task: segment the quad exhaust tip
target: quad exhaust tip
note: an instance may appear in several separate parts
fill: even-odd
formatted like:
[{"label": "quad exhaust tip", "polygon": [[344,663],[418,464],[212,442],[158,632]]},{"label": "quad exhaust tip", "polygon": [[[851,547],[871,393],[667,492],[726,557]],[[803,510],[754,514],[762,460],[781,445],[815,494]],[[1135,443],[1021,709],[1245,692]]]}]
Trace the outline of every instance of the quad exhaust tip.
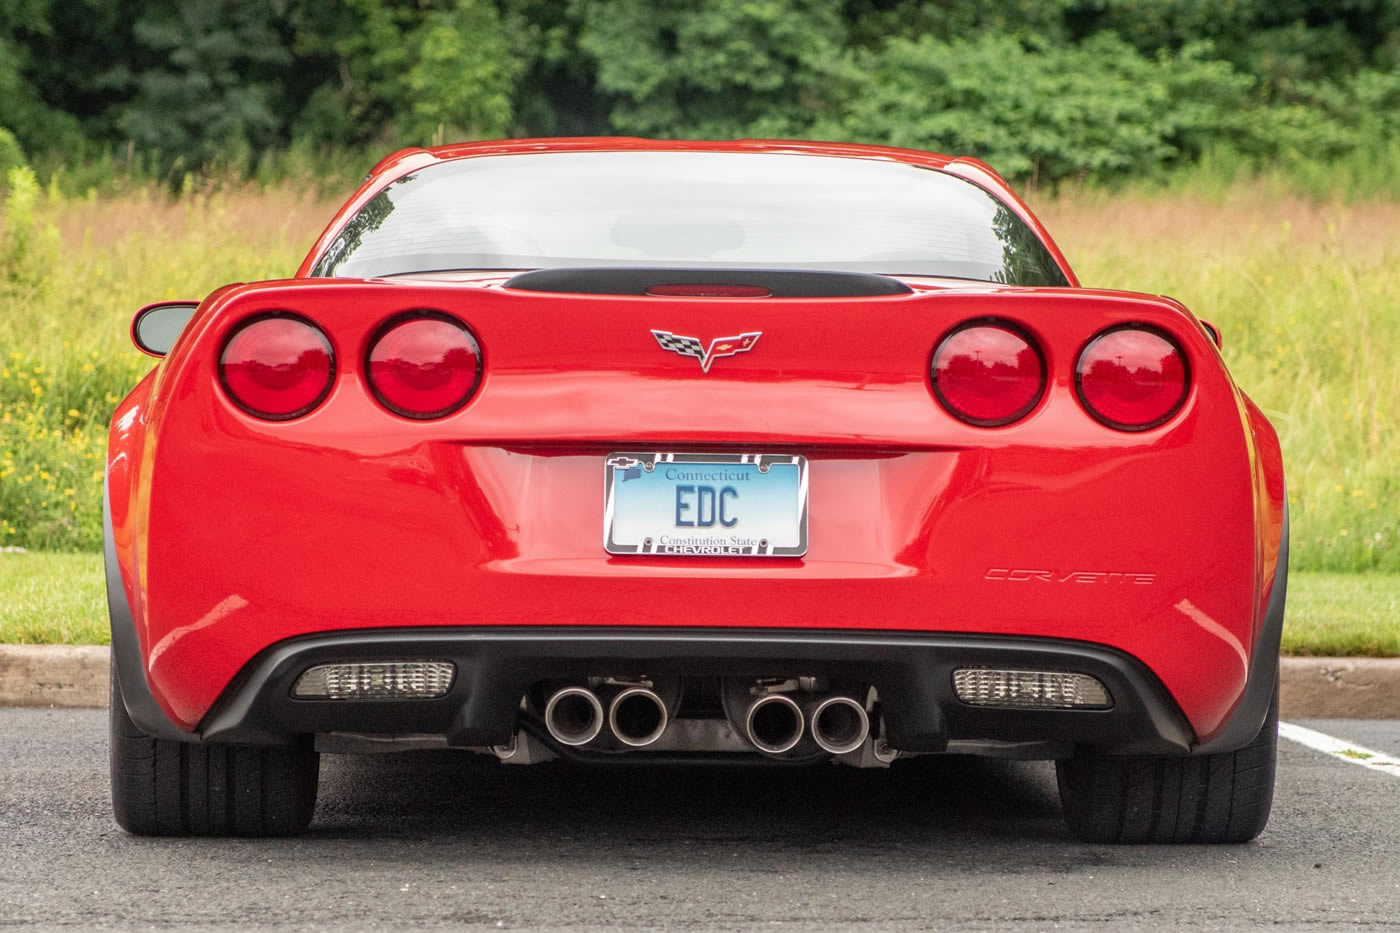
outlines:
[{"label": "quad exhaust tip", "polygon": [[[856,751],[870,734],[869,717],[863,705],[851,696],[839,695],[807,700],[801,705],[786,693],[768,693],[750,702],[744,717],[744,735],[757,750],[770,755],[782,755],[799,746],[808,730],[815,745],[827,754],[840,755]],[[620,744],[635,748],[647,747],[661,738],[670,724],[670,710],[659,694],[646,686],[628,686],[613,695],[606,709],[598,694],[586,686],[565,686],[549,696],[544,711],[544,723],[551,737],[563,746],[576,747],[591,743],[600,736],[605,725]]]},{"label": "quad exhaust tip", "polygon": [[605,716],[601,702],[592,691],[583,687],[566,687],[553,693],[547,702],[544,715],[545,725],[551,736],[561,744],[572,747],[584,745],[596,738],[603,728]]},{"label": "quad exhaust tip", "polygon": [[845,754],[856,750],[863,744],[869,733],[869,718],[863,706],[853,698],[842,696],[831,696],[817,704],[810,714],[812,738],[822,750],[834,755]]},{"label": "quad exhaust tip", "polygon": [[649,746],[660,738],[669,724],[669,716],[665,704],[657,693],[644,687],[631,687],[620,692],[609,705],[608,722],[613,735],[623,744],[634,747]]},{"label": "quad exhaust tip", "polygon": [[756,700],[749,706],[745,721],[745,732],[748,739],[759,750],[769,754],[782,754],[794,748],[802,738],[805,723],[803,713],[796,702],[783,694],[769,694]]}]

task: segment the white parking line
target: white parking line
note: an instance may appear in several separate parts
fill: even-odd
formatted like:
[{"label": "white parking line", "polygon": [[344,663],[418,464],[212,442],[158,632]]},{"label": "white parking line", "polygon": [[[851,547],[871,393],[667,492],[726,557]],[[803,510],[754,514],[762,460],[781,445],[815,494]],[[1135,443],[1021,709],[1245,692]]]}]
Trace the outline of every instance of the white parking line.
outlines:
[{"label": "white parking line", "polygon": [[1279,722],[1279,736],[1325,753],[1345,762],[1400,777],[1400,759],[1364,747],[1351,742],[1287,722]]}]

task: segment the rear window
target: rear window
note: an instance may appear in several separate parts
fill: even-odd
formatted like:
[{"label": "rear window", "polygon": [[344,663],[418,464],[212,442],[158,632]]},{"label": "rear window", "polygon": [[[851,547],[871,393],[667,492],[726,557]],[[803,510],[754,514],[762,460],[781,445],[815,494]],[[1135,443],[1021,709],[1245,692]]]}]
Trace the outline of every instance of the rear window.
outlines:
[{"label": "rear window", "polygon": [[673,151],[643,152],[565,152],[473,157],[436,164],[391,183],[353,216],[316,263],[312,275],[365,278],[425,271],[619,266],[823,270],[963,278],[1017,285],[1060,286],[1069,284],[1042,242],[1018,216],[982,188],[943,172],[891,161],[796,154]]}]

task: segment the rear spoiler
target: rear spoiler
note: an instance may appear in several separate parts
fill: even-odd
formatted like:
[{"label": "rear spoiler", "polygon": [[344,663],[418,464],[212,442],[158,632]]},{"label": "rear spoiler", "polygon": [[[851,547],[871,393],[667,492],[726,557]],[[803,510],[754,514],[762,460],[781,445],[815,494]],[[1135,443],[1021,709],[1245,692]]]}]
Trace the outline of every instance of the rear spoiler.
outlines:
[{"label": "rear spoiler", "polygon": [[518,274],[504,283],[504,287],[516,290],[557,293],[679,297],[790,298],[843,298],[872,297],[910,294],[912,290],[897,279],[870,273],[794,270],[601,267],[571,267],[535,270]]}]

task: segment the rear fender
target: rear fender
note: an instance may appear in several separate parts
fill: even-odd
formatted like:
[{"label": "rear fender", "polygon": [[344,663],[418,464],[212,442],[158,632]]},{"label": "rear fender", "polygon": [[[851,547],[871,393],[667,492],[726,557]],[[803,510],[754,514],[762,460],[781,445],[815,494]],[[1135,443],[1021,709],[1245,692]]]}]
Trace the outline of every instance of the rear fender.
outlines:
[{"label": "rear fender", "polygon": [[111,700],[121,699],[135,726],[153,737],[181,741],[197,741],[199,737],[176,726],[153,696],[147,679],[139,625],[139,587],[145,513],[141,481],[142,465],[146,460],[147,413],[163,366],[158,366],[145,376],[115,410],[109,440],[102,502],[105,585],[110,624],[112,673],[119,688]]},{"label": "rear fender", "polygon": [[1256,737],[1266,718],[1278,684],[1281,635],[1285,615],[1289,537],[1287,508],[1285,503],[1276,561],[1272,574],[1267,605],[1261,619],[1255,639],[1246,690],[1235,710],[1223,728],[1211,739],[1195,746],[1191,753],[1200,755],[1234,751],[1246,746]]},{"label": "rear fender", "polygon": [[1241,393],[1255,473],[1256,551],[1259,610],[1254,635],[1248,683],[1245,693],[1225,726],[1215,735],[1195,748],[1194,753],[1205,754],[1238,750],[1254,739],[1266,718],[1277,686],[1282,629],[1285,619],[1289,553],[1289,519],[1281,447],[1275,430],[1260,409]]},{"label": "rear fender", "polygon": [[146,734],[161,739],[188,742],[199,742],[199,735],[179,728],[170,720],[154,697],[146,678],[143,656],[129,602],[125,578],[117,552],[111,515],[109,483],[104,481],[103,506],[105,578],[111,636],[111,654],[112,674],[119,689],[111,697],[112,702],[122,701],[133,723]]}]

